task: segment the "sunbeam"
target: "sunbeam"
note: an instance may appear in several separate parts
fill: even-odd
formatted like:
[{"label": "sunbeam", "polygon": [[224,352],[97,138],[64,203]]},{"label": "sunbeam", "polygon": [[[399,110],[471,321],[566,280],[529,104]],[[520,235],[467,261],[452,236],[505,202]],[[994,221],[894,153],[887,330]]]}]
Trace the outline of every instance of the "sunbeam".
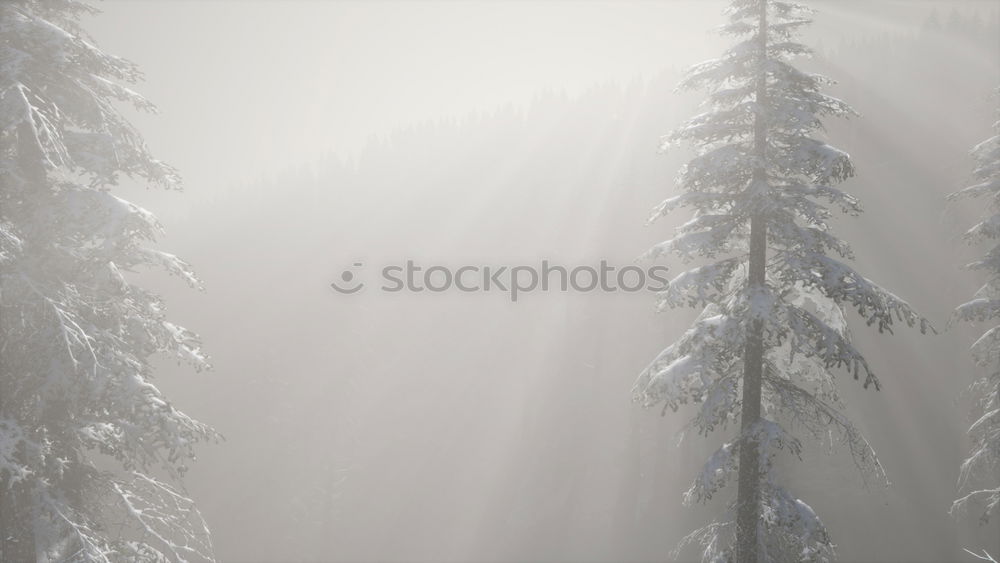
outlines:
[{"label": "sunbeam", "polygon": [[[97,13],[63,0],[5,0],[0,12],[0,561],[624,562],[665,560],[922,562],[971,561],[969,553],[1000,555],[995,519],[980,524],[984,494],[949,514],[953,501],[991,483],[979,473],[960,480],[963,459],[991,460],[991,390],[967,389],[976,377],[994,377],[968,353],[996,316],[998,253],[965,240],[996,198],[990,161],[1000,85],[1000,5],[979,0],[801,0],[816,10],[805,28],[798,8],[776,0],[290,2],[101,2]],[[976,185],[980,199],[948,200],[949,193]],[[973,231],[997,238],[1000,220],[993,217]]]}]

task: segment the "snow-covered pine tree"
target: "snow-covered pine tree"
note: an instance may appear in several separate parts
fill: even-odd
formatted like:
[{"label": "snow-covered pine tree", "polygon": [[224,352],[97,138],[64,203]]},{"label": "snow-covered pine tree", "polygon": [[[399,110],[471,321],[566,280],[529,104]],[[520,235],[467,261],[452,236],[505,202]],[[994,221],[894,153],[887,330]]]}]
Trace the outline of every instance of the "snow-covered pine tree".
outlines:
[{"label": "snow-covered pine tree", "polygon": [[855,174],[848,155],[817,138],[824,117],[852,115],[848,105],[820,92],[829,79],[795,69],[789,60],[810,51],[793,39],[799,29],[810,22],[810,10],[799,4],[773,0],[732,0],[722,32],[739,39],[722,57],[692,67],[680,87],[709,90],[705,110],[665,138],[665,145],[686,142],[695,145],[698,155],[682,168],[677,181],[683,193],[658,205],[651,220],[679,207],[694,208],[694,217],[678,229],[675,237],[650,249],[648,258],[670,253],[704,263],[677,276],[660,298],[660,308],[683,306],[704,307],[691,328],[641,372],[633,391],[638,402],[675,409],[686,402],[699,405],[690,426],[703,435],[741,420],[739,435],[714,452],[685,496],[686,503],[707,501],[735,478],[738,491],[725,516],[686,537],[679,545],[701,544],[703,562],[829,561],[834,557],[834,544],[813,510],[777,482],[773,464],[781,449],[798,457],[804,445],[787,430],[794,426],[820,442],[837,433],[865,474],[884,481],[884,472],[865,438],[842,413],[833,373],[840,367],[877,389],[880,384],[860,351],[852,343],[844,310],[854,308],[866,322],[884,333],[900,322],[926,330],[931,327],[904,302],[840,261],[851,257],[850,246],[829,232],[830,207],[853,215],[862,211],[856,198],[834,187]]},{"label": "snow-covered pine tree", "polygon": [[0,558],[4,561],[196,561],[213,559],[208,532],[196,509],[177,484],[196,443],[214,437],[213,430],[175,409],[151,381],[150,357],[166,352],[201,369],[208,365],[194,334],[166,320],[160,298],[129,281],[125,273],[147,266],[162,267],[197,287],[198,281],[183,261],[149,246],[162,229],[151,213],[109,192],[122,175],[170,188],[179,186],[176,171],[151,157],[140,135],[115,107],[120,102],[151,111],[151,104],[126,86],[141,77],[134,64],[100,51],[80,27],[79,18],[93,9],[75,0],[5,0],[0,3],[0,526]]},{"label": "snow-covered pine tree", "polygon": [[[1000,508],[1000,326],[992,326],[972,345],[971,352],[976,365],[986,370],[987,374],[972,384],[970,391],[975,401],[974,422],[968,430],[973,450],[960,467],[959,488],[965,495],[955,501],[952,507],[953,514],[964,510],[974,501],[983,503],[982,522],[987,522]],[[1000,238],[1000,120],[993,125],[995,135],[975,147],[972,152],[976,165],[973,175],[974,184],[950,195],[949,200],[986,197],[992,213],[965,233],[966,240],[973,244]],[[1000,244],[994,243],[994,247],[980,259],[968,265],[971,270],[986,272],[988,280],[975,294],[972,300],[958,307],[955,313],[956,318],[963,321],[996,324],[1000,316]]]}]

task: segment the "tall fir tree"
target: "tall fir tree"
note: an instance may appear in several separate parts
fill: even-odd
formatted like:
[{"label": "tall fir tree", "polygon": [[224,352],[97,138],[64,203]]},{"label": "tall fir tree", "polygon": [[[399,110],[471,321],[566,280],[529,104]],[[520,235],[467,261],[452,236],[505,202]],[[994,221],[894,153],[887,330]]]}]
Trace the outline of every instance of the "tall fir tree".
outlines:
[{"label": "tall fir tree", "polygon": [[678,548],[700,544],[703,562],[830,561],[835,547],[825,527],[810,507],[778,482],[774,461],[781,450],[799,457],[804,444],[788,430],[794,427],[820,442],[838,434],[867,477],[884,480],[884,472],[868,442],[844,415],[833,376],[842,367],[868,387],[879,388],[879,380],[852,341],[845,311],[853,308],[866,323],[885,333],[899,322],[928,331],[929,325],[909,305],[840,261],[852,257],[849,245],[830,232],[831,207],[854,216],[862,210],[856,198],[834,187],[855,174],[849,155],[821,141],[822,118],[853,115],[848,104],[820,92],[831,80],[796,69],[789,60],[811,52],[794,37],[809,22],[811,11],[802,5],[774,0],[732,0],[722,33],[737,37],[737,43],[717,59],[698,64],[689,71],[680,88],[708,90],[705,110],[665,138],[665,146],[690,142],[698,155],[681,169],[677,181],[683,193],[657,206],[651,221],[678,207],[694,208],[694,217],[678,228],[675,236],[648,251],[650,259],[670,253],[701,264],[677,276],[660,296],[660,309],[684,306],[704,308],[692,326],[641,373],[633,391],[638,402],[674,409],[687,402],[699,405],[689,427],[704,435],[739,421],[739,435],[715,451],[685,496],[685,503],[706,502],[735,479],[738,491],[725,516],[687,536]]},{"label": "tall fir tree", "polygon": [[0,527],[0,561],[198,561],[214,559],[207,528],[178,481],[197,443],[215,437],[212,429],[177,410],[152,382],[151,357],[166,353],[201,369],[208,366],[196,335],[166,320],[162,299],[130,281],[126,273],[146,267],[164,268],[196,287],[199,283],[186,264],[174,256],[150,247],[162,228],[150,212],[110,193],[122,175],[169,189],[180,186],[176,171],[151,156],[138,131],[121,115],[116,104],[130,104],[143,111],[155,108],[127,85],[141,78],[134,64],[100,51],[79,25],[80,17],[95,10],[76,0],[6,0],[0,4]]},{"label": "tall fir tree", "polygon": [[[973,361],[987,373],[973,383],[969,390],[974,399],[973,423],[967,431],[973,448],[960,467],[959,488],[965,495],[955,501],[952,508],[953,513],[964,511],[974,503],[982,503],[981,521],[986,524],[1000,507],[1000,326],[992,326],[971,347]],[[987,280],[970,301],[958,306],[954,317],[962,321],[996,325],[1000,315],[1000,245],[995,242],[1000,236],[1000,120],[993,124],[994,135],[973,148],[972,155],[976,164],[973,174],[974,184],[950,195],[951,201],[969,198],[985,198],[992,213],[965,233],[965,239],[972,244],[994,241],[993,248],[981,258],[968,265],[969,270],[986,272]],[[1000,99],[1000,89],[996,93]]]}]

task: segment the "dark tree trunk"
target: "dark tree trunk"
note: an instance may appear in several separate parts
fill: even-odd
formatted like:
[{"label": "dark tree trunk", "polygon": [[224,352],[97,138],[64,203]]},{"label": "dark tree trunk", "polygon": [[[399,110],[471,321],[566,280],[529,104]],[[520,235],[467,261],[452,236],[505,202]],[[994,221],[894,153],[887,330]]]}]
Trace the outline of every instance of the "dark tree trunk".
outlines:
[{"label": "dark tree trunk", "polygon": [[[758,445],[755,440],[747,438],[751,428],[760,420],[762,378],[764,349],[762,321],[754,321],[748,329],[744,360],[741,425],[742,441],[740,448],[737,505],[737,530],[736,553],[738,563],[758,563],[758,544],[757,539],[761,508],[761,481]],[[762,213],[756,213],[751,219],[748,287],[763,287],[765,283],[767,220]],[[754,149],[757,165],[753,172],[753,182],[757,184],[767,181],[765,164],[767,137],[766,123],[758,112],[754,126]],[[768,28],[767,17],[767,0],[761,0],[759,22],[760,62],[766,61]],[[761,66],[757,80],[756,102],[760,111],[766,103],[766,70]]]}]

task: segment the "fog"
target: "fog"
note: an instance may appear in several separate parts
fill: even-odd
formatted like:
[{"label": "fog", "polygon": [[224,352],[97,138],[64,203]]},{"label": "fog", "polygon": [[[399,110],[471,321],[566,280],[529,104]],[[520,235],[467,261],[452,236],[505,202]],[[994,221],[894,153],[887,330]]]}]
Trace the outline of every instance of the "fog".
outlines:
[{"label": "fog", "polygon": [[[211,528],[221,561],[663,561],[679,539],[720,509],[721,501],[685,509],[680,499],[704,458],[729,432],[677,441],[686,417],[632,404],[630,389],[641,368],[686,328],[696,311],[680,309],[656,314],[651,293],[533,292],[513,303],[499,292],[386,293],[377,288],[380,267],[412,260],[428,266],[630,263],[689,216],[681,211],[647,227],[649,209],[676,191],[671,182],[689,151],[657,152],[660,137],[696,110],[700,95],[673,92],[683,68],[718,54],[726,43],[710,31],[721,22],[722,1],[660,2],[106,2],[86,26],[105,49],[136,61],[148,77],[140,89],[161,107],[160,115],[133,117],[156,155],[181,169],[186,191],[166,194],[129,186],[121,192],[157,213],[169,231],[160,246],[192,263],[207,288],[195,293],[176,279],[146,274],[145,283],[167,297],[170,317],[201,334],[215,369],[199,375],[164,360],[155,380],[180,407],[224,433],[226,441],[202,447],[186,481]],[[859,175],[845,186],[862,199],[866,213],[835,225],[855,247],[857,268],[911,303],[939,329],[937,337],[906,330],[882,336],[855,317],[855,336],[883,383],[883,391],[865,390],[845,372],[838,380],[851,413],[883,461],[892,486],[865,488],[848,455],[809,449],[803,463],[788,463],[788,480],[825,520],[845,561],[966,561],[962,547],[1000,552],[1000,528],[949,517],[969,421],[963,391],[976,373],[967,352],[979,328],[948,324],[949,315],[983,280],[960,268],[977,254],[958,239],[981,211],[974,205],[945,205],[944,196],[966,184],[972,164],[967,150],[989,135],[1000,77],[1000,9],[996,2],[815,1],[819,13],[806,38],[819,55],[802,65],[838,80],[831,93],[853,104],[862,117],[828,124],[830,138],[855,158]],[[359,294],[339,294],[329,286],[348,268],[367,286]]]}]

